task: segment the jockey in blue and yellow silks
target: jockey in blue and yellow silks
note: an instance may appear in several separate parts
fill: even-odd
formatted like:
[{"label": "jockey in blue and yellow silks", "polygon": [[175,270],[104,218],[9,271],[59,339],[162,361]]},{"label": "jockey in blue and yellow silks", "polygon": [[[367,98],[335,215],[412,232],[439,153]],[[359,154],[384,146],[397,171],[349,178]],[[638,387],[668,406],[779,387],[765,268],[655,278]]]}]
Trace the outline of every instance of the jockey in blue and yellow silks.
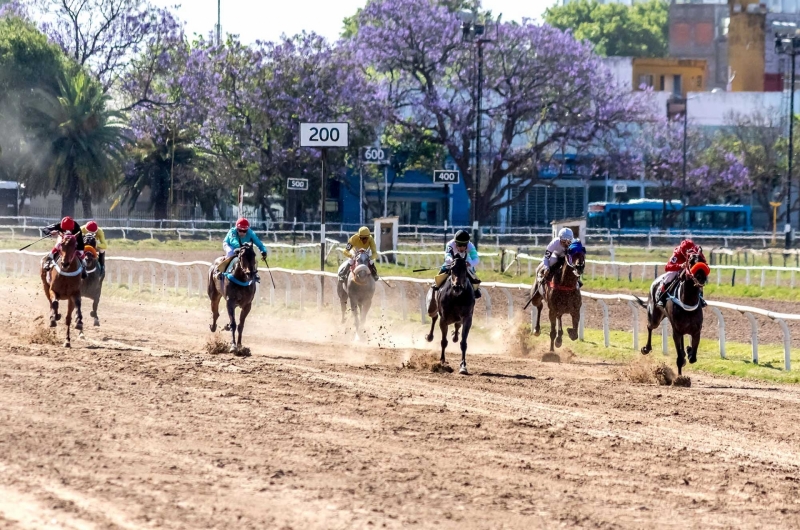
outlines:
[{"label": "jockey in blue and yellow silks", "polygon": [[[262,259],[266,259],[267,253],[267,249],[255,233],[250,227],[249,221],[245,218],[241,218],[237,220],[235,227],[230,229],[223,242],[223,249],[225,252],[225,258],[219,265],[217,269],[220,277],[223,274],[233,258],[236,250],[241,247],[244,243],[253,243],[261,252]],[[256,273],[255,277],[258,282],[259,278]]]}]

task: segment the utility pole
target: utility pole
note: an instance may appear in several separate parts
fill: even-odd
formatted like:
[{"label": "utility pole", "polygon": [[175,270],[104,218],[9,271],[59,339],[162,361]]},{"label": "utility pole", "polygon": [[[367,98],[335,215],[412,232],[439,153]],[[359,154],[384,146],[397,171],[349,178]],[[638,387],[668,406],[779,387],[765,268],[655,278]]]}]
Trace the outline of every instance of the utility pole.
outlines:
[{"label": "utility pole", "polygon": [[216,34],[217,46],[221,45],[221,0],[217,0],[217,17]]}]

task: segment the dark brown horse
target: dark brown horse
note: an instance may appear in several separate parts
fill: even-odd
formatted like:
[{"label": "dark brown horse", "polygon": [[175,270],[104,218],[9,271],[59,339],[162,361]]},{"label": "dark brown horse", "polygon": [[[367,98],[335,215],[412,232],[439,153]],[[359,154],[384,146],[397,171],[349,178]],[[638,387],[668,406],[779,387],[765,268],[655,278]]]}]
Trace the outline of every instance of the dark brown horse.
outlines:
[{"label": "dark brown horse", "polygon": [[580,252],[572,256],[559,259],[552,269],[552,279],[543,285],[544,295],[534,286],[531,290],[530,301],[537,310],[537,317],[535,326],[533,331],[535,336],[540,336],[540,322],[544,304],[546,300],[551,327],[550,332],[550,352],[554,352],[554,347],[561,347],[563,334],[562,318],[564,314],[571,314],[573,327],[567,330],[570,339],[574,341],[578,338],[577,328],[579,324],[582,299],[579,287],[579,281],[584,271],[585,265],[585,253]]},{"label": "dark brown horse", "polygon": [[436,313],[431,315],[432,319],[430,331],[426,338],[429,343],[434,339],[434,327],[438,319],[442,337],[441,342],[441,355],[440,362],[446,365],[445,350],[448,343],[447,334],[449,325],[454,325],[453,342],[459,342],[459,329],[462,333],[460,344],[462,354],[459,374],[468,375],[466,362],[467,340],[471,328],[475,303],[474,289],[469,279],[466,259],[460,256],[456,256],[449,270],[449,277],[441,287],[433,293],[436,301]]},{"label": "dark brown horse", "polygon": [[355,256],[354,265],[348,275],[346,281],[337,283],[337,291],[341,305],[342,323],[344,323],[347,304],[349,300],[356,330],[356,338],[358,338],[358,331],[361,325],[365,323],[371,305],[375,290],[375,281],[371,273],[369,265],[369,254],[361,248]]},{"label": "dark brown horse", "polygon": [[[230,351],[237,354],[242,348],[242,334],[245,321],[251,309],[256,292],[255,276],[257,271],[256,255],[251,243],[245,243],[235,252],[236,262],[233,273],[225,273],[222,279],[217,279],[217,267],[224,258],[218,258],[211,267],[208,274],[208,295],[211,301],[212,318],[211,331],[215,332],[217,328],[217,320],[219,316],[219,304],[222,297],[226,299],[229,323],[224,330],[231,330],[232,336]],[[241,308],[237,339],[237,326],[235,316],[236,307]]]},{"label": "dark brown horse", "polygon": [[[682,369],[686,364],[687,355],[690,363],[696,363],[704,318],[701,304],[702,288],[707,282],[710,269],[705,263],[699,262],[699,255],[691,255],[684,268],[680,273],[676,286],[669,295],[664,308],[659,307],[656,303],[657,299],[656,292],[660,283],[660,278],[655,280],[651,286],[647,303],[637,297],[639,304],[647,310],[647,324],[648,334],[647,343],[641,350],[641,354],[649,354],[652,350],[652,331],[660,325],[664,318],[668,318],[673,331],[673,340],[677,354],[677,361],[678,373],[682,375]],[[691,346],[685,349],[684,340],[685,335],[691,335]]]},{"label": "dark brown horse", "polygon": [[60,300],[68,300],[68,307],[65,320],[66,328],[66,336],[65,347],[71,347],[71,337],[70,330],[73,309],[77,310],[76,328],[82,336],[83,324],[81,306],[81,293],[83,265],[78,255],[76,237],[71,234],[63,234],[61,238],[59,254],[53,262],[51,270],[44,270],[47,257],[43,257],[40,264],[40,275],[44,290],[50,306],[50,327],[56,327],[56,323],[62,317],[58,310]]},{"label": "dark brown horse", "polygon": [[92,300],[92,309],[89,316],[93,318],[93,326],[100,326],[100,321],[97,312],[101,295],[105,272],[104,267],[100,265],[96,254],[91,252],[90,246],[93,250],[96,246],[96,240],[94,234],[88,233],[84,239],[87,249],[85,253],[85,258],[87,278],[83,280],[81,291],[82,297]]}]

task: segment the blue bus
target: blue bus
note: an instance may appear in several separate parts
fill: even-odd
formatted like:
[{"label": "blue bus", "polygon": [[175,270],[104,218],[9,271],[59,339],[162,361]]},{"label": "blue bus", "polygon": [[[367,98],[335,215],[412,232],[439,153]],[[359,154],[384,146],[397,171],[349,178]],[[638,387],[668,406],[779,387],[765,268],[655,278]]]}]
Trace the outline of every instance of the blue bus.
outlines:
[{"label": "blue bus", "polygon": [[690,206],[684,207],[681,201],[666,201],[647,199],[638,199],[623,203],[597,202],[588,204],[587,228],[606,229],[625,232],[648,232],[654,229],[661,229],[665,208],[667,217],[666,229],[685,227],[694,232],[752,232],[751,206],[732,204]]}]

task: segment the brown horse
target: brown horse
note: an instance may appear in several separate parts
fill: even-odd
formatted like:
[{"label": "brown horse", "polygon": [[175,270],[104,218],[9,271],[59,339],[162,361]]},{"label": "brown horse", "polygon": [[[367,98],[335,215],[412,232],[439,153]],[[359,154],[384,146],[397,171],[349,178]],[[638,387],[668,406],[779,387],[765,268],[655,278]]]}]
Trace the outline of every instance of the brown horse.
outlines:
[{"label": "brown horse", "polygon": [[337,293],[340,299],[341,311],[341,323],[345,322],[346,309],[348,299],[353,315],[357,340],[359,336],[359,329],[366,321],[371,305],[375,290],[375,281],[372,276],[369,266],[369,254],[361,248],[356,255],[353,266],[348,274],[346,281],[337,283]]},{"label": "brown horse", "polygon": [[[699,261],[699,255],[693,254],[689,258],[679,276],[675,287],[669,295],[664,308],[659,307],[656,303],[657,299],[656,292],[660,283],[660,278],[655,280],[651,286],[647,303],[637,297],[639,304],[647,310],[647,322],[648,336],[647,343],[641,350],[641,354],[649,354],[652,350],[652,331],[660,325],[664,318],[668,318],[673,331],[673,340],[677,354],[677,361],[678,373],[682,376],[682,369],[685,365],[687,354],[689,363],[696,363],[704,317],[701,306],[702,288],[707,282],[710,270],[706,264]],[[684,343],[684,335],[690,335],[692,344],[686,349]]]},{"label": "brown horse", "polygon": [[43,257],[40,264],[40,275],[44,290],[50,306],[50,327],[56,327],[56,322],[62,317],[58,311],[59,300],[68,300],[68,307],[65,320],[66,328],[66,336],[65,347],[71,347],[71,339],[70,330],[73,308],[77,310],[76,328],[82,337],[83,323],[81,308],[81,291],[83,266],[77,252],[77,240],[73,234],[63,234],[61,238],[59,256],[54,260],[52,268],[48,271],[44,268],[47,258]]},{"label": "brown horse", "polygon": [[537,290],[535,284],[532,288],[530,301],[537,309],[537,317],[534,332],[535,337],[540,335],[540,323],[544,302],[548,304],[548,312],[551,326],[550,333],[550,352],[554,352],[554,347],[561,347],[563,334],[562,318],[564,314],[571,314],[573,326],[567,330],[570,339],[574,341],[578,338],[577,328],[579,324],[582,299],[579,287],[579,281],[584,271],[585,265],[585,253],[581,252],[567,258],[560,258],[553,268],[551,281],[544,284],[544,294]]},{"label": "brown horse", "polygon": [[[211,267],[208,274],[208,295],[211,300],[212,320],[210,331],[215,332],[217,328],[217,320],[219,316],[219,304],[222,297],[226,299],[229,324],[225,326],[225,330],[230,330],[232,334],[230,352],[237,353],[241,350],[242,333],[247,316],[251,310],[253,300],[256,293],[256,286],[255,277],[257,270],[256,255],[251,243],[246,243],[235,252],[236,262],[233,272],[225,274],[222,279],[217,279],[217,267],[224,258],[218,258]],[[236,334],[237,328],[235,313],[236,306],[241,308],[240,319],[238,326],[238,340]]]}]

